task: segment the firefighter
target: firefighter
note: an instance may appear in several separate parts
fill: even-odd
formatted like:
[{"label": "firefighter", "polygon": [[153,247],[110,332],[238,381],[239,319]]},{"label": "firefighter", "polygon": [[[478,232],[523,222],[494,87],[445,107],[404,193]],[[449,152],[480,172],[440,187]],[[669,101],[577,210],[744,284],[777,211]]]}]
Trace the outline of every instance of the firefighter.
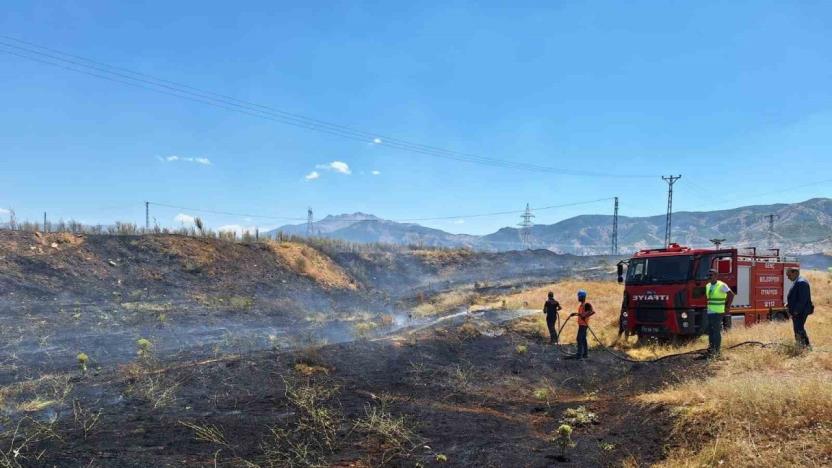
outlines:
[{"label": "firefighter", "polygon": [[800,272],[798,268],[789,268],[786,273],[788,278],[794,283],[788,293],[787,299],[788,310],[792,319],[795,338],[798,349],[807,350],[811,350],[809,339],[805,329],[805,324],[809,314],[813,314],[814,308],[811,298],[811,292],[809,283],[804,277],[800,276]]},{"label": "firefighter", "polygon": [[577,296],[579,303],[578,312],[570,315],[570,316],[577,316],[578,322],[578,331],[576,339],[577,343],[577,350],[576,359],[588,359],[588,343],[587,341],[588,319],[595,313],[590,303],[586,302],[587,294],[586,290],[580,289],[577,294]]},{"label": "firefighter", "polygon": [[546,322],[550,337],[550,343],[558,343],[558,335],[555,326],[558,321],[559,323],[559,316],[558,311],[562,309],[562,308],[558,301],[554,299],[554,293],[550,291],[548,294],[548,298],[544,304],[543,311],[546,315]]},{"label": "firefighter", "polygon": [[706,284],[707,310],[707,331],[709,339],[708,353],[702,358],[715,358],[719,356],[721,351],[721,335],[723,324],[723,319],[725,312],[729,310],[735,295],[728,285],[718,279],[719,274],[716,269],[710,269],[708,276],[710,282]]}]

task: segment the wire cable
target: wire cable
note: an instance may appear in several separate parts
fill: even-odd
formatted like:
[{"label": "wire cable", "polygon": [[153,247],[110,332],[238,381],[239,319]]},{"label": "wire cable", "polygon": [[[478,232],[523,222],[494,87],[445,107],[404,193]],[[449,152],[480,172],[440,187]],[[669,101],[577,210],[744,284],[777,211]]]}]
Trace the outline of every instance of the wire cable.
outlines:
[{"label": "wire cable", "polygon": [[445,149],[434,146],[415,143],[400,139],[316,119],[201,89],[188,85],[96,61],[4,35],[0,35],[1,52],[42,63],[89,75],[98,78],[135,86],[152,91],[217,107],[306,129],[425,155],[484,165],[539,172],[552,172],[564,175],[621,178],[648,178],[654,176],[605,173],[576,170],[505,160]]},{"label": "wire cable", "polygon": [[307,218],[280,217],[276,216],[259,215],[242,213],[194,208],[167,204],[155,202],[148,202],[149,205],[170,208],[188,211],[234,216],[252,218],[256,218],[278,220],[301,221],[307,220]]},{"label": "wire cable", "polygon": [[[395,220],[398,222],[406,222],[427,221],[442,220],[466,218],[470,218],[485,217],[512,214],[517,214],[525,212],[525,210],[513,210],[509,211],[505,211],[464,215],[435,217],[417,218],[403,219]],[[533,211],[538,211],[582,205],[598,203],[599,202],[613,200],[615,197],[606,197],[606,198],[555,205],[545,206],[537,208],[529,208]]]}]

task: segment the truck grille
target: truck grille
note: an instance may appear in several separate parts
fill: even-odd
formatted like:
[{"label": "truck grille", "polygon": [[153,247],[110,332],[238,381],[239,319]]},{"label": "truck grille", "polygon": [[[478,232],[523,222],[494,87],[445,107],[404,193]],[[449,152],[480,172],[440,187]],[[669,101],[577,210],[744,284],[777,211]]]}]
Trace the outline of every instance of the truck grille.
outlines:
[{"label": "truck grille", "polygon": [[666,305],[665,303],[658,301],[643,301],[638,306],[636,313],[636,318],[639,322],[646,323],[661,323],[665,321],[666,313],[665,309]]}]

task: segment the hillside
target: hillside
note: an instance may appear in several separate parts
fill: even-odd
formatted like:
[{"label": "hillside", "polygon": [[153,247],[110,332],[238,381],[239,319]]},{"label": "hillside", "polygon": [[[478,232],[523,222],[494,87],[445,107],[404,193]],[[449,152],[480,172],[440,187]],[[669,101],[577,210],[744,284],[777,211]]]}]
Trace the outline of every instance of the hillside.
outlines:
[{"label": "hillside", "polygon": [[[774,232],[775,246],[791,254],[812,254],[832,251],[832,198],[815,198],[801,203],[749,206],[726,210],[695,212],[678,212],[673,214],[673,240],[686,245],[699,246],[710,245],[709,238],[723,238],[729,245],[766,247],[768,243],[768,222],[764,217],[770,214],[777,215]],[[355,242],[452,247],[468,247],[480,250],[503,251],[524,249],[518,228],[505,226],[494,233],[483,236],[455,234],[410,223],[398,223],[362,213],[329,216],[314,224],[314,231],[318,236]],[[582,255],[608,254],[611,248],[612,215],[581,215],[549,225],[534,225],[530,235],[531,248]],[[647,217],[619,216],[619,247],[622,254],[643,248],[660,246],[664,240],[665,215]],[[284,226],[272,231],[305,236],[306,224]]]},{"label": "hillside", "polygon": [[[777,215],[774,232],[775,246],[793,254],[807,254],[823,252],[832,249],[832,199],[816,198],[801,203],[751,206],[725,210],[705,212],[678,212],[673,214],[673,240],[684,245],[699,246],[711,245],[708,239],[717,238],[726,239],[726,245],[767,247],[769,226],[765,216],[771,214]],[[547,248],[555,251],[590,254],[606,252],[611,244],[612,216],[604,215],[585,215],[568,219],[552,225],[540,225],[532,227],[530,239],[533,248]],[[621,253],[644,248],[660,246],[664,239],[665,215],[647,217],[619,217],[619,244]],[[520,247],[518,228],[504,228],[496,233],[482,237],[482,244],[503,251],[507,246]]]}]

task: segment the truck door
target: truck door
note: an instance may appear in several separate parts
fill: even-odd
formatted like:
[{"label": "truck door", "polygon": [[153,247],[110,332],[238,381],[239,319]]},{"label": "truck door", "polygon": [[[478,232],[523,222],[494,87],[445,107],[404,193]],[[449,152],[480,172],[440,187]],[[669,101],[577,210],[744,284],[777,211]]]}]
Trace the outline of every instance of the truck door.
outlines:
[{"label": "truck door", "polygon": [[736,295],[732,305],[736,307],[747,307],[751,305],[750,289],[751,266],[745,265],[738,265],[738,274]]}]

